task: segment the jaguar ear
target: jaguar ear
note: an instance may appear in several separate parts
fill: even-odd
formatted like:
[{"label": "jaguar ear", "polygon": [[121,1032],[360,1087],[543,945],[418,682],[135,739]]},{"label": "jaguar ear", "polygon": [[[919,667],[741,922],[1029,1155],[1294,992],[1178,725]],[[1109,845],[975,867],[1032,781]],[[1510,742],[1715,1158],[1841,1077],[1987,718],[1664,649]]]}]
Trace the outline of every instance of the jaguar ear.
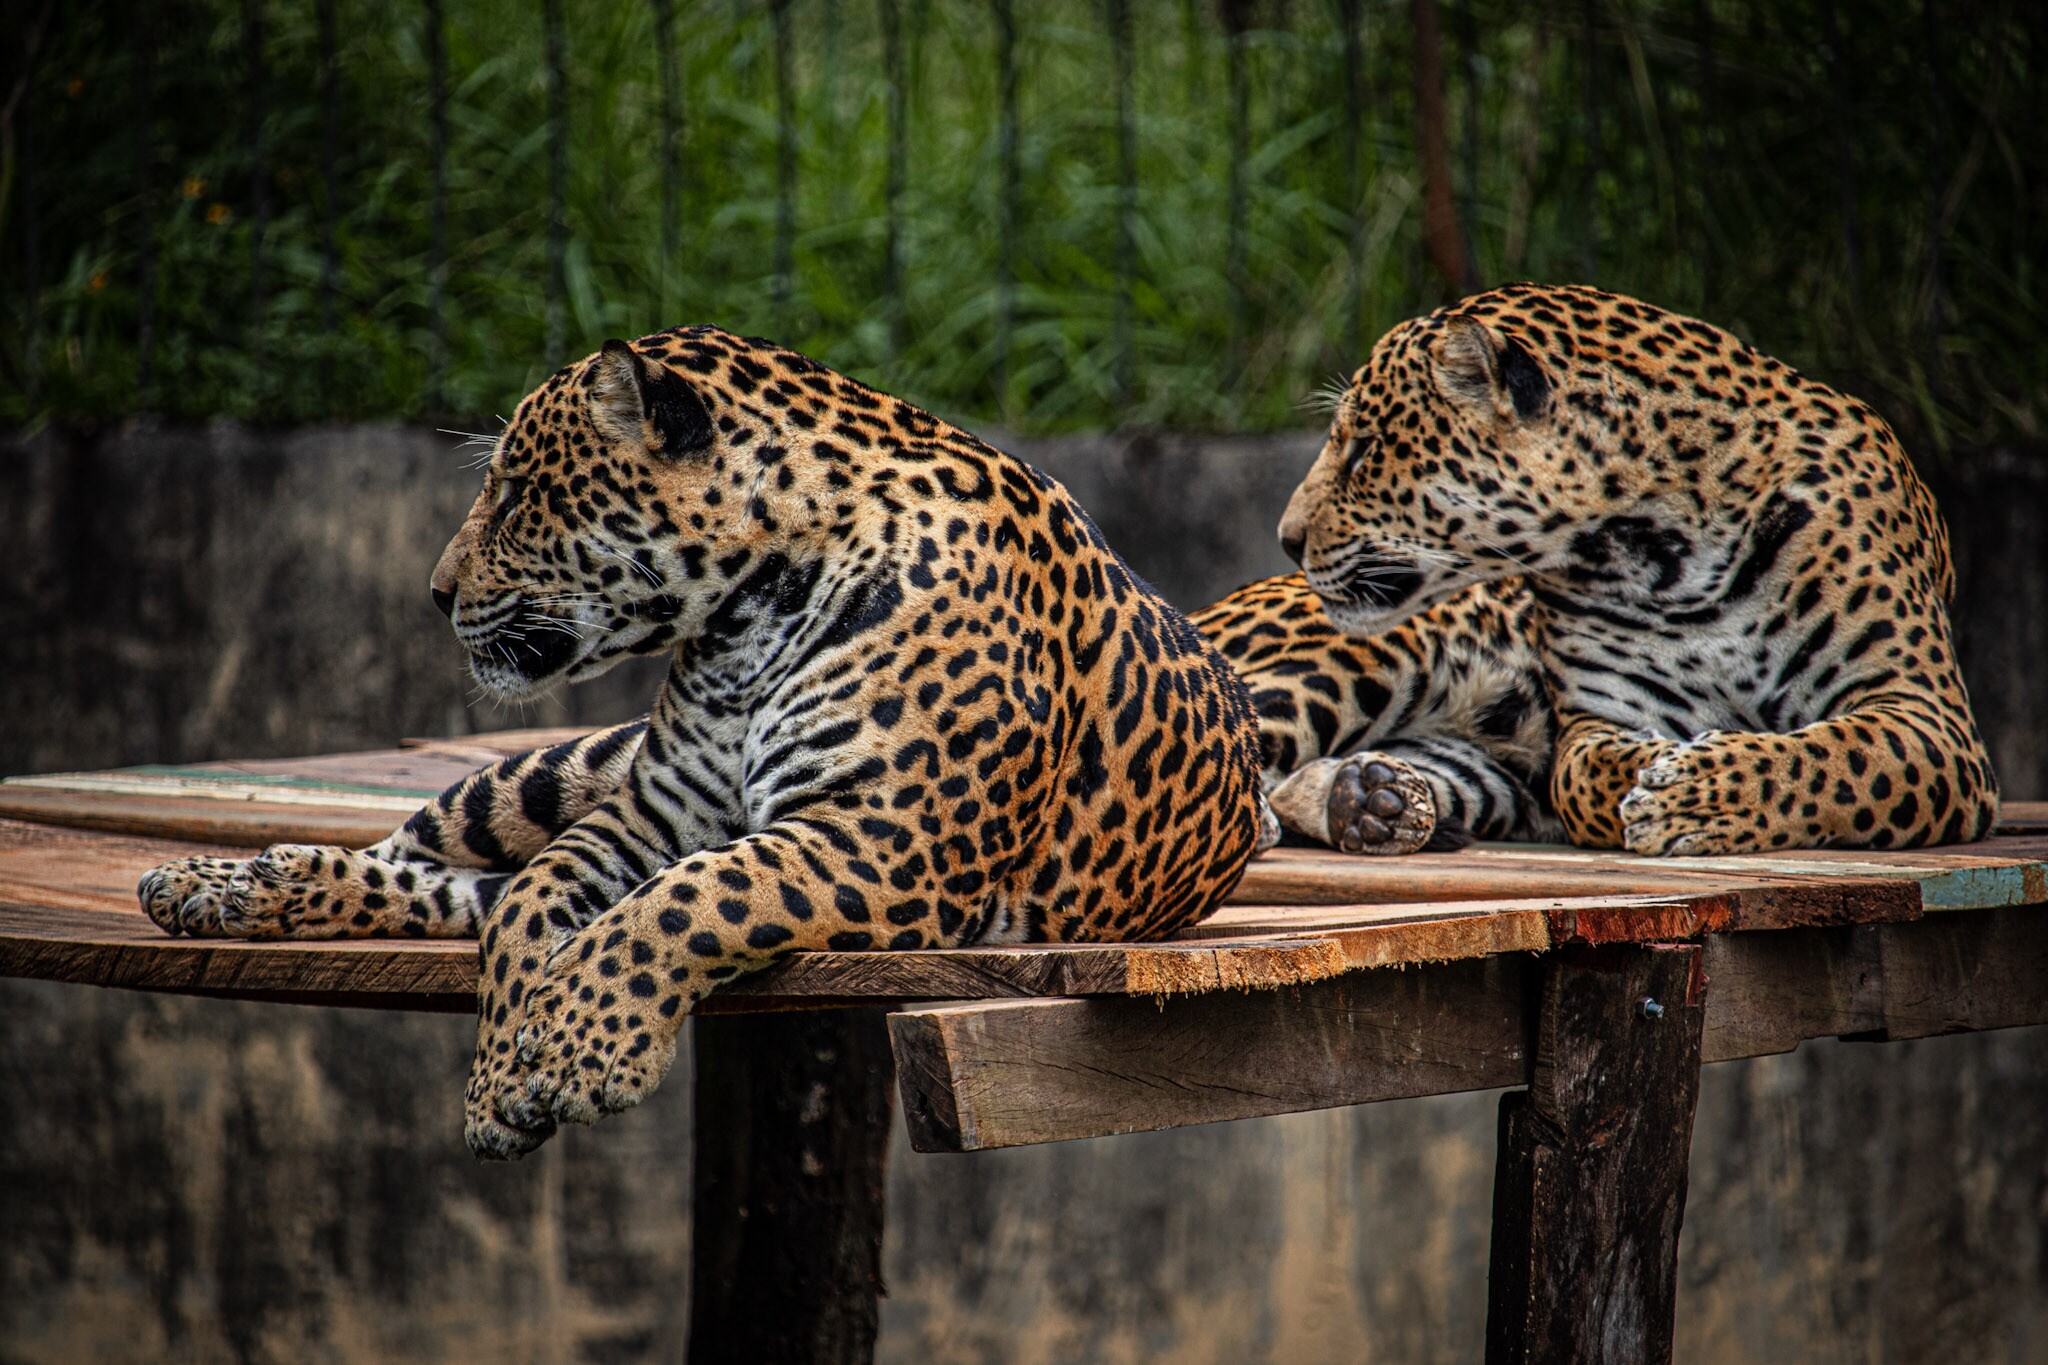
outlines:
[{"label": "jaguar ear", "polygon": [[1518,340],[1503,335],[1473,318],[1455,317],[1449,320],[1434,352],[1436,376],[1441,390],[1453,401],[1473,406],[1501,419],[1529,421],[1541,414],[1548,404],[1551,384],[1540,363]]},{"label": "jaguar ear", "polygon": [[709,447],[713,437],[711,417],[702,397],[686,380],[663,364],[650,364],[625,341],[614,339],[605,342],[589,374],[590,403],[599,425],[613,441],[639,441],[653,451],[672,459]]}]

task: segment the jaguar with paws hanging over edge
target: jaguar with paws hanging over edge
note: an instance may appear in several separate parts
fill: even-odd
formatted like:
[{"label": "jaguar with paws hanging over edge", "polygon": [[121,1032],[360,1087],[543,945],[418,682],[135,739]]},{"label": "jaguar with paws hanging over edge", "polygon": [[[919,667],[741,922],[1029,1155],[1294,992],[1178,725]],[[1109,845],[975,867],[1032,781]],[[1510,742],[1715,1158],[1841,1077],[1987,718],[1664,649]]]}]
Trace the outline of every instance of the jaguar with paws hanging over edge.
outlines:
[{"label": "jaguar with paws hanging over edge", "polygon": [[479,1036],[467,1097],[467,1141],[480,1156],[518,1157],[565,1122],[586,1122],[644,1099],[670,1066],[683,1015],[717,984],[798,950],[1144,939],[1198,920],[1231,890],[1255,849],[1279,836],[1261,793],[1256,725],[1243,684],[1191,625],[1130,572],[1058,483],[927,414],[767,343],[696,327],[618,343],[556,374],[523,402],[495,447],[483,491],[434,572],[433,587],[484,686],[504,697],[590,676],[629,654],[671,653],[672,669],[649,718],[477,773],[367,851],[281,846],[247,863],[197,859],[157,868],[139,888],[150,914],[172,931],[255,936],[482,935]]},{"label": "jaguar with paws hanging over edge", "polygon": [[1888,426],[1873,412],[1709,325],[1590,288],[1511,285],[1397,326],[1380,341],[1339,405],[1325,446],[1286,510],[1281,537],[1336,627],[1362,636],[1424,618],[1464,594],[1528,592],[1526,632],[1554,707],[1558,738],[1547,784],[1556,815],[1573,843],[1659,854],[1710,854],[1820,846],[1903,847],[1983,838],[1998,817],[1997,788],[1958,668],[1946,608],[1955,584],[1944,524]]}]

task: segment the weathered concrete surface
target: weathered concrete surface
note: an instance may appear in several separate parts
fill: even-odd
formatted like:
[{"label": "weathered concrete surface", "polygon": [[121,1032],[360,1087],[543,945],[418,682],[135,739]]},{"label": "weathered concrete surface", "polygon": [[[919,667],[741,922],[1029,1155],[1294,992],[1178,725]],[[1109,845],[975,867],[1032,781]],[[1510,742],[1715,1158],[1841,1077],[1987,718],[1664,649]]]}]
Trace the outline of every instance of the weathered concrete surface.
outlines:
[{"label": "weathered concrete surface", "polygon": [[240,754],[269,756],[389,743],[401,736],[610,719],[643,709],[660,676],[650,665],[520,709],[469,701],[459,648],[428,597],[426,576],[481,482],[447,436],[392,426],[320,428],[278,433],[225,424],[164,429],[133,422],[92,439],[49,430],[0,442],[0,538],[11,567],[0,583],[0,624],[10,723],[0,735],[0,770],[8,773]]},{"label": "weathered concrete surface", "polygon": [[[509,1168],[472,1166],[460,1143],[459,1098],[471,1031],[467,1019],[213,1003],[28,983],[0,984],[0,1361],[673,1359],[681,1352],[688,1282],[689,1096],[680,1074],[644,1107]],[[428,567],[476,486],[446,437],[379,426],[275,434],[220,427],[0,439],[0,772],[354,747],[419,733],[621,717],[643,707],[653,676],[613,676],[521,713],[469,706],[456,651],[423,591]],[[1495,1096],[1461,1096],[971,1157],[892,1156],[881,1357],[887,1361],[1471,1361],[1481,1352]],[[1696,1128],[1679,1313],[1679,1360],[2048,1361],[2048,1029],[1884,1047],[1832,1043],[1707,1071]],[[1284,567],[1270,531],[1316,440],[1302,437],[1011,443],[1073,487],[1136,567],[1184,604]],[[2048,464],[2005,455],[1937,472],[1964,582],[1958,621],[1965,666],[2009,796],[2048,794],[2048,609],[2039,526],[2048,525]]]},{"label": "weathered concrete surface", "polygon": [[474,1029],[468,1018],[207,1002],[39,983],[0,983],[0,1282],[0,1361],[135,1361],[637,1360],[662,1355],[687,1327],[690,1182],[687,1059],[663,1091],[604,1133],[573,1131],[516,1167],[480,1167],[462,1144],[459,1099]]},{"label": "weathered concrete surface", "polygon": [[2048,451],[1998,450],[1933,465],[1923,471],[1948,520],[1958,579],[1955,621],[1964,676],[2007,798],[2036,800],[2048,795],[2048,626]]}]

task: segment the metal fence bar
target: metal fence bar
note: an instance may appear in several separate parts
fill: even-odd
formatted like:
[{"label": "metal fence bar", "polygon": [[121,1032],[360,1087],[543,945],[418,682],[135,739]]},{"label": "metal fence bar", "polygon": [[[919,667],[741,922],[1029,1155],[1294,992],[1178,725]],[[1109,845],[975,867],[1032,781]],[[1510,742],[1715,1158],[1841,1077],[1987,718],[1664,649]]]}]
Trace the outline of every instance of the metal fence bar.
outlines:
[{"label": "metal fence bar", "polygon": [[156,231],[153,209],[154,174],[153,151],[155,45],[152,0],[136,0],[130,20],[135,53],[133,135],[137,245],[137,278],[136,387],[138,408],[147,412],[154,400],[156,257]]},{"label": "metal fence bar", "polygon": [[1247,269],[1248,168],[1250,129],[1250,101],[1248,64],[1249,0],[1219,0],[1219,10],[1226,36],[1226,82],[1228,87],[1229,131],[1225,273],[1231,295],[1231,358],[1228,366],[1233,373],[1241,371],[1250,326]]},{"label": "metal fence bar", "polygon": [[998,206],[997,312],[992,373],[995,407],[999,416],[1007,413],[1016,292],[1015,254],[1019,198],[1017,76],[1015,52],[1016,28],[1012,0],[991,0],[995,25],[998,102],[999,201]]},{"label": "metal fence bar", "polygon": [[566,265],[567,93],[561,0],[543,0],[543,20],[548,82],[549,203],[547,252],[548,262],[545,351],[547,365],[560,366],[566,358]]},{"label": "metal fence bar", "polygon": [[[1924,345],[1928,387],[1938,397],[1946,387],[1945,365],[1941,342],[1948,315],[1944,193],[1941,177],[1929,177],[1926,236],[1927,319]],[[1926,69],[1928,112],[1928,165],[1937,167],[1949,165],[1948,94],[1943,61],[1942,27],[1936,0],[1921,0],[1926,44],[1920,58]],[[2041,73],[2034,72],[2033,79],[2042,79]]]},{"label": "metal fence bar", "polygon": [[900,0],[879,0],[878,15],[883,43],[884,79],[886,88],[887,158],[885,173],[885,227],[882,280],[882,292],[889,348],[893,354],[900,342],[904,311],[902,297],[902,198],[907,178],[907,97]]},{"label": "metal fence bar", "polygon": [[793,284],[793,252],[797,139],[794,102],[790,0],[771,0],[773,78],[775,87],[777,139],[776,150],[774,270],[771,292],[776,328],[787,338],[793,323],[789,313]]},{"label": "metal fence bar", "polygon": [[658,273],[659,311],[656,329],[675,325],[674,298],[671,284],[678,254],[680,202],[679,170],[677,160],[680,116],[680,80],[674,36],[673,0],[652,0],[661,89],[661,260]]},{"label": "metal fence bar", "polygon": [[267,311],[267,290],[265,244],[271,207],[269,183],[267,97],[268,78],[262,0],[242,0],[243,43],[246,63],[246,112],[250,165],[251,224],[250,239],[250,346],[259,348]]},{"label": "metal fence bar", "polygon": [[23,321],[22,384],[32,402],[39,392],[41,348],[40,282],[41,278],[37,127],[37,82],[41,41],[46,34],[54,6],[47,3],[22,43],[20,79],[14,99],[13,118],[21,225],[21,282],[24,295]]},{"label": "metal fence bar", "polygon": [[322,173],[324,202],[322,216],[322,267],[320,283],[320,329],[323,337],[331,337],[334,331],[339,269],[337,222],[340,192],[338,170],[340,60],[336,27],[336,0],[316,0],[317,41],[322,60]]},{"label": "metal fence bar", "polygon": [[1456,15],[1462,112],[1460,135],[1461,173],[1459,227],[1465,267],[1465,288],[1474,290],[1481,284],[1473,235],[1479,202],[1479,130],[1481,111],[1480,27],[1477,21],[1475,0],[1451,0]]},{"label": "metal fence bar", "polygon": [[447,356],[446,299],[448,276],[448,175],[449,137],[445,29],[442,0],[425,0],[432,166],[428,317],[429,327],[429,356],[426,406],[437,414],[446,407]]},{"label": "metal fence bar", "polygon": [[1712,225],[1713,207],[1704,188],[1710,182],[1708,177],[1718,163],[1725,144],[1718,134],[1717,120],[1721,115],[1720,73],[1715,44],[1715,26],[1708,0],[1694,0],[1693,15],[1698,63],[1697,87],[1701,108],[1697,134],[1701,166],[1698,181],[1703,190],[1698,216],[1702,229],[1696,255],[1702,311],[1711,314],[1716,297],[1715,252],[1717,234]]},{"label": "metal fence bar", "polygon": [[1834,0],[1820,0],[1820,13],[1825,66],[1829,82],[1831,121],[1836,153],[1838,213],[1846,268],[1851,318],[1860,339],[1863,329],[1862,279],[1863,245],[1855,138],[1851,128],[1853,100],[1850,87],[1853,64],[1849,59],[1847,31],[1840,25]]},{"label": "metal fence bar", "polygon": [[1135,52],[1133,23],[1129,0],[1108,0],[1113,60],[1119,151],[1118,235],[1116,263],[1117,295],[1114,325],[1113,399],[1120,408],[1134,400],[1136,385],[1134,338],[1135,285],[1137,265],[1136,225],[1138,202],[1137,134],[1135,108]]},{"label": "metal fence bar", "polygon": [[1366,221],[1364,159],[1368,112],[1365,88],[1362,0],[1340,0],[1339,15],[1345,82],[1345,206],[1351,220],[1347,254],[1347,283],[1344,316],[1344,363],[1348,369],[1362,360],[1364,343],[1363,262]]},{"label": "metal fence bar", "polygon": [[1596,42],[1595,13],[1596,0],[1580,0],[1580,36],[1582,67],[1581,187],[1583,220],[1581,243],[1584,279],[1598,279],[1601,217],[1598,180],[1601,158],[1601,125],[1598,98],[1599,77]]}]

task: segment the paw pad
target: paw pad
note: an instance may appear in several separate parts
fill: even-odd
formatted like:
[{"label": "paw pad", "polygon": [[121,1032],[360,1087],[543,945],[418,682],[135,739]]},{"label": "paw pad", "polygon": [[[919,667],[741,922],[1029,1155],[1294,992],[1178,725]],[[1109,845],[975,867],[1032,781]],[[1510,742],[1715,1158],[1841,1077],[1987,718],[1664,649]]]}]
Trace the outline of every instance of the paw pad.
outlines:
[{"label": "paw pad", "polygon": [[1401,854],[1415,851],[1428,842],[1436,827],[1435,802],[1425,781],[1409,765],[1377,759],[1344,763],[1332,785],[1326,810],[1332,840],[1346,853]]}]

